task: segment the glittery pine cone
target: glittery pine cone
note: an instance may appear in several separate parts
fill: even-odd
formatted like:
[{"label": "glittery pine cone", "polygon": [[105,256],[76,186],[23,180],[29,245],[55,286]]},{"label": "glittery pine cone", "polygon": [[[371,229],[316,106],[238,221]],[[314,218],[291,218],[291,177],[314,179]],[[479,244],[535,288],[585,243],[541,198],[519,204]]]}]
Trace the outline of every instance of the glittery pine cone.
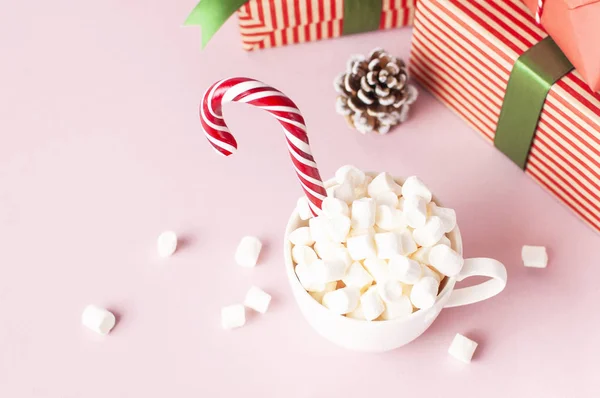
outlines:
[{"label": "glittery pine cone", "polygon": [[407,84],[408,75],[403,61],[391,56],[382,49],[374,49],[367,59],[363,55],[352,56],[347,65],[347,71],[336,78],[334,86],[338,95],[336,103],[336,112],[345,116],[350,126],[362,133],[375,132],[379,134],[386,134],[394,126],[406,120],[410,104],[416,100],[418,92],[415,87]]}]

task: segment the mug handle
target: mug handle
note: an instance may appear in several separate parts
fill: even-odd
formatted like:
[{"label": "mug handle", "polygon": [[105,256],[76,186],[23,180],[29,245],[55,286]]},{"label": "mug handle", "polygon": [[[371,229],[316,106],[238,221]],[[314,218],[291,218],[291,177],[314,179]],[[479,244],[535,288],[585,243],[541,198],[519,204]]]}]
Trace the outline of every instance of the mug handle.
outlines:
[{"label": "mug handle", "polygon": [[483,301],[496,295],[502,291],[505,287],[507,282],[507,272],[505,266],[497,260],[486,258],[472,258],[470,259],[465,259],[462,270],[456,278],[458,282],[472,276],[481,276],[490,277],[491,279],[480,284],[468,287],[453,290],[449,299],[444,308],[461,306]]}]

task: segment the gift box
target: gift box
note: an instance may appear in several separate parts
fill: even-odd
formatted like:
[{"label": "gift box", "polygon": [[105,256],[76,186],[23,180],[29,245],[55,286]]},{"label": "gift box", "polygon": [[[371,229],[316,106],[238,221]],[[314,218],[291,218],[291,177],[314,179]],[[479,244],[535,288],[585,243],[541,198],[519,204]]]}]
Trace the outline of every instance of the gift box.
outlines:
[{"label": "gift box", "polygon": [[416,11],[409,71],[430,92],[467,122],[487,140],[505,153],[527,173],[596,230],[600,231],[600,94],[592,92],[588,86],[546,32],[536,23],[533,15],[520,0],[491,1],[481,0],[461,0],[451,1],[419,0]]},{"label": "gift box", "polygon": [[202,0],[187,19],[186,25],[201,25],[203,47],[218,29],[233,12],[237,12],[244,50],[249,51],[296,43],[332,38],[355,33],[412,25],[416,0]]}]

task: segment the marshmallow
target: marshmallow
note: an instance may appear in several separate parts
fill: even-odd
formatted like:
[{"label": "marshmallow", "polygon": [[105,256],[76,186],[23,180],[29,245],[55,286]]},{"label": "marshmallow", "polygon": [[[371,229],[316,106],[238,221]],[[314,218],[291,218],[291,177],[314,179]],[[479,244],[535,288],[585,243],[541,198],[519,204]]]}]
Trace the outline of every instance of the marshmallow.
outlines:
[{"label": "marshmallow", "polygon": [[235,255],[235,260],[238,265],[245,267],[254,267],[257,263],[258,258],[262,247],[262,244],[258,238],[251,236],[243,237],[238,246]]},{"label": "marshmallow", "polygon": [[329,239],[335,242],[345,242],[350,231],[351,225],[351,220],[347,216],[340,215],[329,218],[326,224],[327,232]]},{"label": "marshmallow", "polygon": [[359,302],[358,306],[352,311],[346,314],[346,317],[355,319],[360,320],[366,320],[365,316],[363,312],[361,304]]},{"label": "marshmallow", "polygon": [[421,263],[422,264],[429,264],[429,252],[431,251],[431,247],[420,247],[417,251],[410,255],[410,258]]},{"label": "marshmallow", "polygon": [[296,207],[296,210],[301,220],[307,220],[313,217],[313,214],[308,201],[307,197],[303,196],[298,199]]},{"label": "marshmallow", "polygon": [[383,283],[391,278],[389,266],[387,261],[379,259],[373,258],[366,258],[363,262],[365,269],[370,273],[377,283]]},{"label": "marshmallow", "polygon": [[408,258],[404,256],[395,256],[390,259],[389,264],[390,274],[393,279],[407,284],[414,284],[421,278],[422,274],[422,269],[420,263],[412,259]]},{"label": "marshmallow", "polygon": [[399,240],[398,235],[392,232],[387,232],[383,233],[379,233],[374,236],[376,246],[377,250],[377,257],[381,259],[389,259],[399,254]]},{"label": "marshmallow", "polygon": [[436,216],[431,216],[426,222],[424,226],[420,227],[414,229],[413,233],[413,237],[415,241],[419,246],[430,247],[438,243],[444,234],[443,224],[440,218]]},{"label": "marshmallow", "polygon": [[315,243],[311,236],[311,232],[310,227],[300,227],[290,233],[288,237],[289,241],[293,243],[294,245],[311,246]]},{"label": "marshmallow", "polygon": [[364,183],[355,186],[355,199],[359,199],[364,198],[368,196],[368,185],[372,182],[373,178],[369,176],[366,176]]},{"label": "marshmallow", "polygon": [[438,244],[443,244],[449,247],[452,247],[452,243],[449,238],[445,235],[444,234],[440,240],[439,240]]},{"label": "marshmallow", "polygon": [[367,258],[376,257],[376,250],[373,235],[371,234],[356,236],[347,238],[347,248],[350,255],[353,260],[363,260]]},{"label": "marshmallow", "polygon": [[256,286],[252,286],[247,292],[245,298],[244,305],[262,314],[266,313],[268,309],[271,300],[271,296]]},{"label": "marshmallow", "polygon": [[335,197],[335,190],[340,186],[336,184],[337,185],[333,185],[328,188],[326,188],[326,193],[327,193],[326,197]]},{"label": "marshmallow", "polygon": [[107,310],[93,305],[88,305],[83,311],[81,320],[83,325],[93,331],[100,334],[104,335],[108,334],[115,325],[116,321],[114,314]]},{"label": "marshmallow", "polygon": [[342,184],[347,181],[349,181],[355,186],[363,184],[365,182],[366,176],[364,172],[354,166],[350,165],[346,165],[341,167],[336,171],[335,176],[336,181],[338,184]]},{"label": "marshmallow", "polygon": [[546,268],[548,261],[548,256],[545,247],[541,246],[528,246],[526,245],[522,247],[522,258],[524,266],[528,267],[541,268]]},{"label": "marshmallow", "polygon": [[444,277],[440,272],[426,265],[421,265],[421,273],[422,277],[432,277],[438,281],[438,282],[442,282],[441,281]]},{"label": "marshmallow", "polygon": [[396,195],[401,193],[401,188],[394,180],[392,176],[387,173],[383,172],[376,176],[368,186],[368,195],[373,198],[375,198],[381,194],[388,192],[392,192],[396,194]]},{"label": "marshmallow", "polygon": [[438,244],[432,248],[429,254],[429,264],[434,267],[443,274],[450,277],[456,276],[462,269],[464,262],[462,256],[452,249],[444,244]]},{"label": "marshmallow", "polygon": [[381,319],[387,320],[403,318],[411,314],[413,310],[412,304],[408,296],[402,296],[396,301],[385,304],[385,311],[381,315]]},{"label": "marshmallow", "polygon": [[447,352],[453,357],[465,363],[470,363],[473,355],[478,345],[476,342],[462,335],[457,333],[452,342]]},{"label": "marshmallow", "polygon": [[360,305],[362,309],[362,312],[366,320],[371,321],[377,318],[384,312],[385,308],[384,304],[382,300],[379,295],[377,286],[371,286],[360,298]]},{"label": "marshmallow", "polygon": [[373,236],[376,232],[374,227],[369,227],[371,228],[361,229],[351,229],[350,234],[349,232],[349,237],[352,237],[366,235],[371,235]]},{"label": "marshmallow", "polygon": [[316,274],[315,278],[318,283],[323,285],[331,282],[341,280],[345,276],[347,267],[345,263],[340,259],[333,259],[331,260],[318,260],[312,263],[310,267],[314,267]]},{"label": "marshmallow", "polygon": [[323,259],[327,261],[340,260],[346,265],[346,269],[352,264],[353,260],[350,256],[350,255],[347,248],[343,246],[339,248],[337,248],[328,253]]},{"label": "marshmallow", "polygon": [[346,314],[355,310],[358,305],[360,297],[360,292],[358,289],[350,287],[345,287],[325,294],[322,301],[322,304],[333,312],[340,315]]},{"label": "marshmallow", "polygon": [[399,229],[406,227],[406,222],[403,212],[395,208],[391,207],[387,205],[377,205],[376,222],[376,226],[382,229],[389,231]]},{"label": "marshmallow", "polygon": [[428,277],[421,278],[418,282],[413,285],[410,295],[410,299],[413,305],[417,308],[422,309],[426,309],[430,308],[434,305],[436,300],[439,287],[439,282],[435,278],[427,276]]},{"label": "marshmallow", "polygon": [[404,284],[403,282],[403,292],[404,296],[410,297],[411,291],[412,293],[413,284]]},{"label": "marshmallow", "polygon": [[158,253],[160,257],[168,257],[172,255],[176,250],[178,241],[177,236],[174,231],[165,231],[159,235],[157,241],[157,245]]},{"label": "marshmallow", "polygon": [[432,193],[428,188],[417,176],[412,176],[407,178],[402,187],[402,196],[406,197],[407,199],[413,197],[420,197],[424,199],[428,204],[432,198]]},{"label": "marshmallow", "polygon": [[445,233],[452,231],[455,227],[457,222],[456,221],[456,214],[455,210],[449,208],[439,207],[437,205],[434,201],[428,204],[429,215],[436,216],[441,219],[443,227]]},{"label": "marshmallow", "polygon": [[309,293],[320,305],[322,302],[322,300],[325,294],[332,291],[336,290],[337,286],[337,282],[331,282],[327,284],[326,283],[324,290],[320,292],[309,292]]},{"label": "marshmallow", "polygon": [[359,199],[352,202],[352,228],[357,229],[364,229],[372,227],[375,223],[376,215],[376,203],[374,199],[370,198],[362,198],[364,199]]},{"label": "marshmallow", "polygon": [[231,329],[243,326],[245,323],[245,309],[243,305],[239,304],[233,304],[235,305],[226,306],[221,309],[221,322],[223,329]]},{"label": "marshmallow", "polygon": [[310,264],[305,263],[301,263],[297,264],[295,268],[295,272],[303,288],[309,292],[321,292],[325,290],[327,286],[322,280],[324,271],[318,267],[314,265],[316,261]]},{"label": "marshmallow", "polygon": [[404,204],[406,199],[403,197],[399,197],[399,202],[398,200],[397,208],[402,211],[403,211],[404,207]]},{"label": "marshmallow", "polygon": [[372,284],[373,278],[369,272],[367,272],[360,262],[353,262],[347,270],[346,275],[342,278],[342,282],[349,287],[353,287],[357,288],[361,291]]},{"label": "marshmallow", "polygon": [[347,203],[339,199],[331,197],[326,197],[322,202],[322,207],[321,207],[323,214],[328,217],[332,217],[340,215],[345,216],[349,216],[349,207]]},{"label": "marshmallow", "polygon": [[344,248],[343,244],[338,242],[333,242],[326,240],[315,242],[314,246],[314,250],[320,258],[325,258],[334,254],[335,250],[339,248]]},{"label": "marshmallow", "polygon": [[399,241],[400,254],[407,256],[417,251],[418,247],[414,239],[412,233],[408,230],[397,233]]},{"label": "marshmallow", "polygon": [[412,228],[416,228],[423,227],[427,220],[427,201],[423,198],[419,196],[415,196],[411,197],[407,197],[404,202],[403,208],[403,212],[406,219],[408,225]]},{"label": "marshmallow", "polygon": [[292,257],[293,261],[297,264],[310,264],[318,259],[317,255],[313,249],[307,246],[294,246],[292,249]]},{"label": "marshmallow", "polygon": [[350,204],[356,199],[355,190],[354,185],[350,181],[346,181],[333,189],[333,197],[345,202],[345,203]]},{"label": "marshmallow", "polygon": [[393,192],[383,192],[375,197],[376,202],[378,206],[383,205],[389,206],[393,208],[397,208],[399,201],[398,196]]},{"label": "marshmallow", "polygon": [[403,286],[399,281],[389,280],[382,283],[378,283],[376,286],[378,290],[379,295],[386,304],[398,301],[403,297]]},{"label": "marshmallow", "polygon": [[320,216],[309,219],[309,226],[312,239],[316,242],[328,241],[330,240],[329,233],[329,219],[324,216]]}]

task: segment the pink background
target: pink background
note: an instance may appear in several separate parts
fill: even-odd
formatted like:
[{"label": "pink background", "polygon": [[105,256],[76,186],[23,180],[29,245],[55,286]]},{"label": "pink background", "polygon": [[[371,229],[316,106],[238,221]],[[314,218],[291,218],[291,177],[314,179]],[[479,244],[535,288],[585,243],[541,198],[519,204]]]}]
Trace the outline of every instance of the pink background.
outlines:
[{"label": "pink background", "polygon": [[[599,353],[599,237],[426,92],[421,95],[408,122],[388,136],[362,136],[347,129],[344,119],[334,113],[333,77],[344,69],[347,57],[379,46],[408,59],[411,29],[375,33],[248,54],[243,52],[234,21],[229,21],[204,51],[199,51],[199,29],[180,27],[195,1],[39,1],[11,1],[0,14],[0,135],[0,396],[29,398],[170,397],[330,397],[384,394],[420,396],[480,396],[588,397],[598,395],[597,360]],[[467,256],[491,256],[506,263],[510,283],[501,295],[484,303],[444,311],[429,331],[410,345],[390,353],[374,355],[347,352],[320,338],[304,321],[291,296],[282,265],[281,239],[287,217],[300,193],[278,124],[264,112],[237,104],[226,106],[227,120],[239,139],[240,153],[228,159],[217,156],[202,135],[196,109],[203,90],[217,78],[243,74],[266,81],[288,93],[302,109],[309,126],[312,147],[325,178],[345,163],[401,175],[419,174],[445,203],[457,210]],[[240,301],[253,283],[274,295],[271,309],[265,316],[250,315],[246,327],[233,331],[220,330],[220,307]],[[81,310],[91,302],[117,312],[119,323],[109,336],[102,339],[80,326]],[[266,243],[259,267],[244,270],[233,263],[233,252],[241,236],[257,234]],[[464,365],[446,355],[447,346],[458,331],[481,343],[471,366]],[[547,270],[525,269],[519,259],[522,244],[547,245],[551,261]],[[155,253],[155,238],[165,229],[174,229],[186,240],[174,258],[160,260]]]}]

